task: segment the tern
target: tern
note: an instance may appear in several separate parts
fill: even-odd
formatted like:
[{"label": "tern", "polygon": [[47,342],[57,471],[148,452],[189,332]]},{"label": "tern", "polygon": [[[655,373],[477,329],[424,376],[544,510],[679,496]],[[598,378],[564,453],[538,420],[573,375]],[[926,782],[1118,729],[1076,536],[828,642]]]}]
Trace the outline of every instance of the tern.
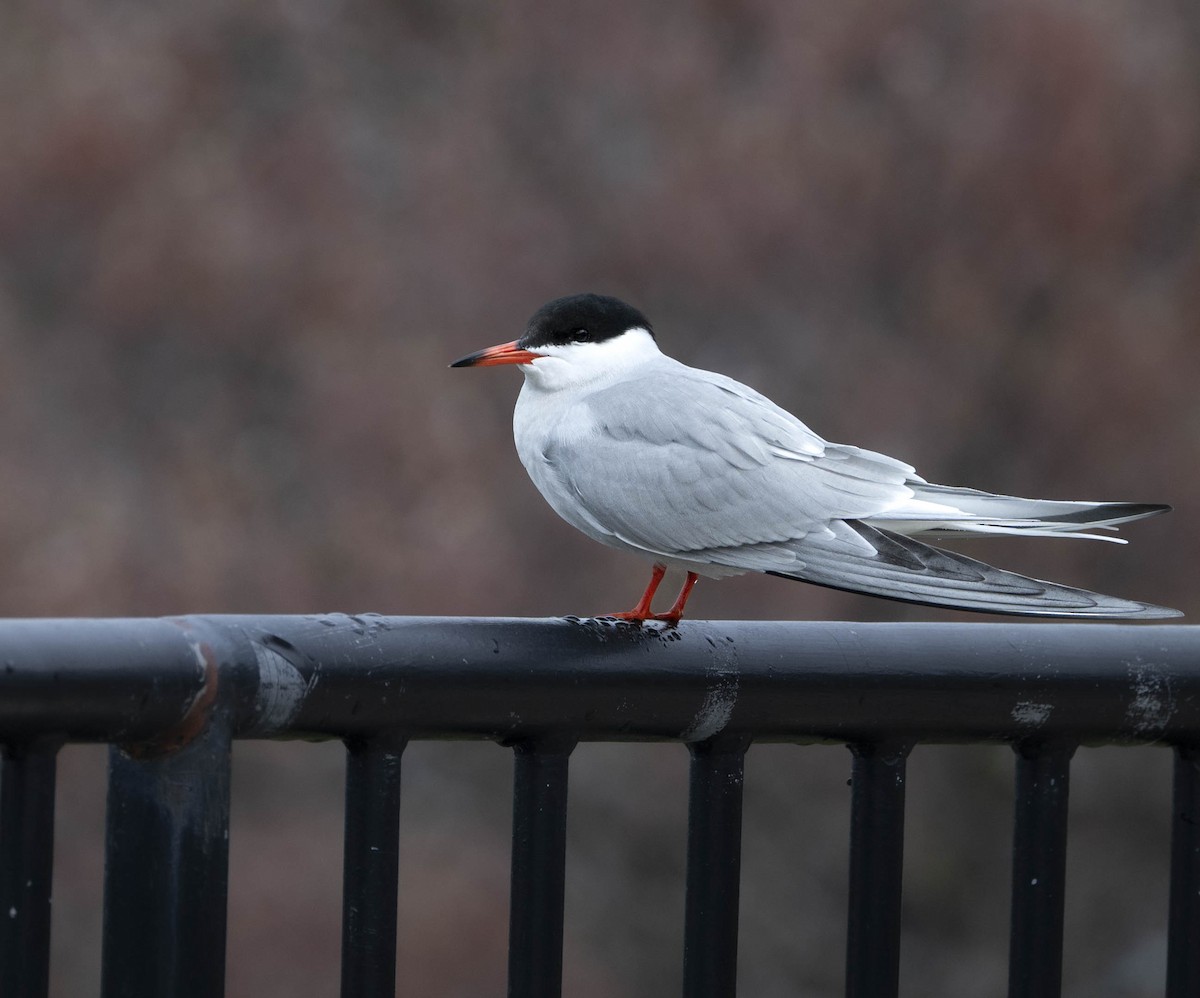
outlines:
[{"label": "tern", "polygon": [[[517,365],[525,377],[513,414],[516,451],[534,484],[558,516],[596,541],[652,560],[651,582],[634,609],[611,615],[622,620],[678,622],[698,577],[719,578],[755,572],[913,603],[1000,614],[1080,618],[1162,618],[1182,615],[1178,611],[1025,577],[929,544],[916,538],[1026,535],[1125,541],[1095,532],[1170,510],[1159,504],[1028,499],[929,483],[904,462],[859,447],[829,442],[767,397],[729,377],[688,366],[660,352],[651,322],[637,309],[610,295],[578,294],[552,300],[535,312],[521,338],[455,360],[451,368]],[[651,601],[668,567],[686,571],[686,581],[673,606],[664,613],[653,613]]]}]

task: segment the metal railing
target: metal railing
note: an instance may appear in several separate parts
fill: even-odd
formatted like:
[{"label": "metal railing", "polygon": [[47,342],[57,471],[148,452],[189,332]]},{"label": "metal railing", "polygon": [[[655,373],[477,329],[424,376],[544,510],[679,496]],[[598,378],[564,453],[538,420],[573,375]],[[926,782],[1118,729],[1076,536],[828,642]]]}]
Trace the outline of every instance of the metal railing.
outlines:
[{"label": "metal railing", "polygon": [[889,997],[897,994],[906,756],[917,742],[1007,742],[1017,750],[1009,995],[1044,998],[1060,994],[1067,802],[1071,755],[1078,744],[1159,742],[1175,749],[1167,983],[1168,998],[1200,995],[1200,627],[1056,624],[908,624],[687,622],[676,628],[581,621],[329,616],[0,621],[0,741],[4,746],[0,819],[0,987],[4,998],[42,998],[47,992],[56,749],[66,741],[110,742],[101,987],[103,998],[214,997],[223,993],[231,740],[291,736],[340,738],[347,745],[341,994],[365,998],[394,995],[401,755],[410,739],[492,739],[515,750],[508,995],[537,998],[560,995],[569,755],[578,740],[685,741],[691,753],[683,962],[685,998],[732,996],[735,992],[743,759],[752,741],[846,743],[853,749],[846,994]]}]

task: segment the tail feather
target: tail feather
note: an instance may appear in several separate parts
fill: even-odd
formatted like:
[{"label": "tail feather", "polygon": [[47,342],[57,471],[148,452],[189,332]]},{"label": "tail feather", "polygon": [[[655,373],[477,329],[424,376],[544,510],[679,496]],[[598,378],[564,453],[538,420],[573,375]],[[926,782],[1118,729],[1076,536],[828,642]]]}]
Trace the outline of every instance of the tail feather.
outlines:
[{"label": "tail feather", "polygon": [[1003,614],[1050,617],[1130,619],[1150,619],[1182,616],[1179,611],[1030,578],[927,544],[905,535],[854,520],[845,522],[869,546],[870,552],[841,545],[825,547],[806,541],[795,568],[768,573],[826,586],[913,603]]},{"label": "tail feather", "polygon": [[1095,539],[1124,543],[1122,539],[1087,531],[1092,530],[1115,531],[1119,525],[1167,512],[1172,508],[1166,505],[1141,503],[1041,500],[995,494],[967,488],[944,486],[913,480],[908,483],[915,493],[910,500],[870,520],[873,525],[902,534],[941,536],[968,533],[974,534],[1035,535]]}]

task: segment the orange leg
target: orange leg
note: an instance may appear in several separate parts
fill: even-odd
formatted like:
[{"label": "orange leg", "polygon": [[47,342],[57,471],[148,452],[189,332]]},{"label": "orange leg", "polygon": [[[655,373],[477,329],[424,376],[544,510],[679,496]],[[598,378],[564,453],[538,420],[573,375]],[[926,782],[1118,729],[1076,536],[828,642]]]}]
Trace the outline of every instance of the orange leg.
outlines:
[{"label": "orange leg", "polygon": [[653,617],[651,606],[654,595],[666,572],[665,566],[655,562],[650,581],[640,600],[632,610],[615,613],[607,615],[613,618],[640,622]]},{"label": "orange leg", "polygon": [[688,572],[683,586],[674,604],[666,613],[655,615],[654,619],[664,621],[676,625],[683,616],[684,607],[698,579],[698,575],[693,572]]},{"label": "orange leg", "polygon": [[652,611],[652,600],[665,574],[665,566],[657,562],[653,568],[651,579],[638,604],[631,610],[607,615],[617,619],[639,622],[650,620],[659,621],[674,625],[682,618],[684,607],[698,579],[697,573],[688,572],[685,582],[674,604],[666,613],[656,614]]}]

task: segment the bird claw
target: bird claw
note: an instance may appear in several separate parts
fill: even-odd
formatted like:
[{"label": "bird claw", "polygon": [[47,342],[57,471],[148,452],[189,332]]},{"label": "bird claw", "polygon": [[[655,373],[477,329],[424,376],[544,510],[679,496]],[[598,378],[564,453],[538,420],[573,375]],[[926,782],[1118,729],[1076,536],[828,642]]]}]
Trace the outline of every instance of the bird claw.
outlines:
[{"label": "bird claw", "polygon": [[643,613],[636,611],[623,611],[604,615],[601,619],[610,619],[625,622],[640,624],[648,622],[657,622],[664,623],[670,626],[677,626],[683,614],[663,613]]}]

